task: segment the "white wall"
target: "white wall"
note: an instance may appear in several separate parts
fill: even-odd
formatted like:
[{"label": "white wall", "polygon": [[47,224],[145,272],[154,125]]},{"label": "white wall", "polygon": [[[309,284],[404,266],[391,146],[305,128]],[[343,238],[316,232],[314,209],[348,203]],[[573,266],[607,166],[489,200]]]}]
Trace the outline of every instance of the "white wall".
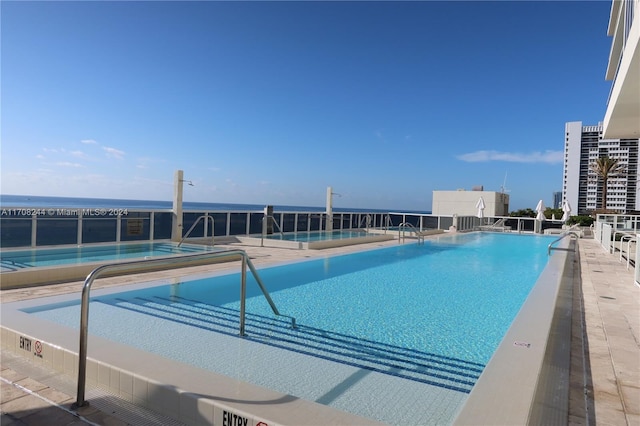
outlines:
[{"label": "white wall", "polygon": [[504,216],[508,215],[509,194],[490,191],[462,191],[433,191],[432,204],[432,214],[437,215],[449,216],[456,214],[459,216],[476,216],[478,210],[476,206],[481,196],[485,204],[484,217],[499,216]]},{"label": "white wall", "polygon": [[582,122],[578,121],[576,122],[569,122],[565,124],[565,140],[564,144],[565,159],[563,171],[563,198],[568,201],[574,214],[577,214],[578,204],[578,197],[580,174],[580,155],[582,135]]}]

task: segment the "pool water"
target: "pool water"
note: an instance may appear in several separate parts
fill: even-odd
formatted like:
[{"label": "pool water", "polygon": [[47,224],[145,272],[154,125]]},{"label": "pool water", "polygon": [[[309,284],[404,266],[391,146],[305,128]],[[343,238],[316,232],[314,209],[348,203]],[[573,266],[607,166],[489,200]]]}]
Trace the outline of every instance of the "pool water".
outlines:
[{"label": "pool water", "polygon": [[0,252],[0,264],[4,271],[16,270],[24,268],[48,266],[71,265],[102,261],[108,261],[170,255],[195,253],[215,250],[219,249],[208,246],[182,245],[178,247],[175,243],[162,242],[155,242],[151,243],[134,243],[67,247],[63,248],[15,250],[4,251]]},{"label": "pool water", "polygon": [[334,231],[310,231],[290,233],[276,233],[266,236],[267,239],[279,240],[303,242],[310,242],[334,240],[367,237],[367,233],[363,231],[336,230]]},{"label": "pool water", "polygon": [[[281,313],[295,317],[299,326],[293,330],[285,319],[275,318],[252,278],[248,278],[246,338],[238,338],[239,304],[239,274],[184,281],[178,284],[140,289],[92,298],[90,333],[262,386],[391,424],[450,424],[485,366],[490,359],[547,262],[546,248],[554,237],[475,233],[442,237],[419,244],[411,244],[263,269],[259,273]],[[74,301],[60,305],[31,308],[26,311],[39,317],[78,329],[80,305]],[[218,352],[202,351],[199,342],[207,342],[207,347],[226,349]],[[172,335],[173,339],[157,339],[157,335]]]}]

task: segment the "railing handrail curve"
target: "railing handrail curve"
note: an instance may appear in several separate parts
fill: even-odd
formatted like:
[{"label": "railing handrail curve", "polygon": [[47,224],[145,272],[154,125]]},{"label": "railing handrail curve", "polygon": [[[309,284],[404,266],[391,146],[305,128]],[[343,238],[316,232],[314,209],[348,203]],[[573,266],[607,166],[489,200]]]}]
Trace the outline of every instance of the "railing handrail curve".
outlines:
[{"label": "railing handrail curve", "polygon": [[240,329],[239,334],[244,337],[245,321],[246,274],[246,266],[248,266],[271,308],[274,314],[291,320],[292,328],[296,326],[294,317],[280,314],[258,274],[247,253],[241,249],[228,250],[193,254],[174,257],[165,257],[106,264],[99,266],[90,272],[85,280],[82,291],[80,327],[78,377],[77,400],[72,406],[76,409],[85,405],[85,393],[87,358],[88,327],[90,294],[91,287],[95,279],[107,272],[125,272],[133,270],[140,272],[147,272],[159,266],[174,265],[180,265],[210,259],[238,258],[242,261],[241,282]]},{"label": "railing handrail curve", "polygon": [[211,242],[212,246],[214,245],[215,223],[213,216],[207,215],[208,214],[199,216],[187,232],[182,238],[180,242],[179,241],[178,246],[179,248],[184,241],[190,234],[195,227],[203,218],[206,222],[207,218],[211,220],[212,226],[212,237]]},{"label": "railing handrail curve", "polygon": [[578,233],[572,230],[569,230],[560,235],[560,237],[559,237],[553,241],[548,245],[548,255],[551,255],[551,251],[554,250],[562,250],[559,248],[553,247],[553,245],[568,236],[574,236],[576,240],[580,238],[579,237]]},{"label": "railing handrail curve", "polygon": [[423,242],[424,240],[424,236],[419,232],[415,226],[408,222],[404,222],[399,225],[399,242],[401,238],[403,242],[404,240],[404,235],[405,229],[403,228],[407,228],[411,231],[415,233],[417,238],[419,242]]}]

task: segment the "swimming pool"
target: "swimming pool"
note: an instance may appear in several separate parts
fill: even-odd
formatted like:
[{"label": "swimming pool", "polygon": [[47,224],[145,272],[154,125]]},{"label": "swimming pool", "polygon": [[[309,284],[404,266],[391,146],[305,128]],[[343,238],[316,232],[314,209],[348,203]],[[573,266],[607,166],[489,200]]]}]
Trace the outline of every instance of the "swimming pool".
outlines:
[{"label": "swimming pool", "polygon": [[[281,311],[298,319],[299,329],[293,330],[273,317],[253,285],[247,303],[247,338],[238,339],[236,329],[238,314],[237,275],[185,280],[178,284],[150,287],[96,296],[91,306],[91,334],[231,377],[390,424],[450,424],[547,262],[546,248],[552,237],[476,233],[443,237],[421,245],[413,244],[264,269],[259,272]],[[44,320],[78,329],[78,300],[68,300],[56,305],[30,307],[25,310]],[[225,349],[214,355],[201,349],[204,341],[208,347]],[[131,323],[136,324],[137,333],[131,333]],[[172,339],[157,339],[168,333]]]},{"label": "swimming pool", "polygon": [[147,243],[137,243],[79,246],[46,249],[42,248],[21,250],[7,250],[0,252],[0,264],[3,273],[24,268],[67,265],[72,264],[80,264],[94,262],[109,261],[157,256],[163,256],[201,252],[212,251],[212,247],[208,246],[178,245],[173,243],[165,242],[151,242]]},{"label": "swimming pool", "polygon": [[321,249],[390,240],[395,238],[394,236],[369,233],[362,230],[335,230],[333,231],[302,231],[290,233],[276,233],[265,235],[252,235],[248,237],[237,237],[243,243],[255,245],[259,244],[263,246],[302,249]]},{"label": "swimming pool", "polygon": [[365,231],[353,230],[336,230],[332,231],[312,231],[289,233],[276,233],[265,236],[266,238],[276,240],[307,242],[323,241],[328,240],[336,240],[352,238],[366,237],[367,235]]},{"label": "swimming pool", "polygon": [[167,242],[149,242],[147,243],[132,243],[85,245],[66,247],[11,250],[0,250],[0,272],[2,276],[2,288],[9,288],[23,284],[33,285],[39,283],[78,279],[82,279],[94,268],[101,264],[121,260],[180,255],[221,250],[214,246],[183,244],[179,246],[175,243]]}]

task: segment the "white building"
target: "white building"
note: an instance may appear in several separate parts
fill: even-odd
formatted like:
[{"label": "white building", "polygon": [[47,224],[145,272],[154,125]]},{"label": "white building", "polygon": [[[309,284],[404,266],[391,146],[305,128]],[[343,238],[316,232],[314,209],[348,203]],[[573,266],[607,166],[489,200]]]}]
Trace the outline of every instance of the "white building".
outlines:
[{"label": "white building", "polygon": [[605,78],[613,81],[603,125],[603,137],[608,139],[613,138],[640,138],[640,0],[613,0],[611,8],[608,29],[608,35],[612,37],[612,44]]},{"label": "white building", "polygon": [[478,212],[477,204],[481,196],[485,207],[482,214],[486,217],[508,216],[509,208],[509,195],[501,192],[485,191],[472,191],[459,190],[455,191],[433,191],[432,202],[432,215],[451,216],[455,214],[459,216],[476,216]]},{"label": "white building", "polygon": [[596,173],[591,170],[589,165],[599,157],[606,156],[619,159],[620,163],[626,166],[626,175],[610,177],[607,186],[607,209],[614,210],[622,213],[640,209],[637,196],[638,180],[638,139],[603,139],[603,127],[602,122],[595,126],[583,126],[581,122],[567,122],[565,126],[564,166],[563,175],[563,199],[567,200],[572,208],[573,214],[588,214],[594,210],[602,208],[602,182],[597,177]]}]

